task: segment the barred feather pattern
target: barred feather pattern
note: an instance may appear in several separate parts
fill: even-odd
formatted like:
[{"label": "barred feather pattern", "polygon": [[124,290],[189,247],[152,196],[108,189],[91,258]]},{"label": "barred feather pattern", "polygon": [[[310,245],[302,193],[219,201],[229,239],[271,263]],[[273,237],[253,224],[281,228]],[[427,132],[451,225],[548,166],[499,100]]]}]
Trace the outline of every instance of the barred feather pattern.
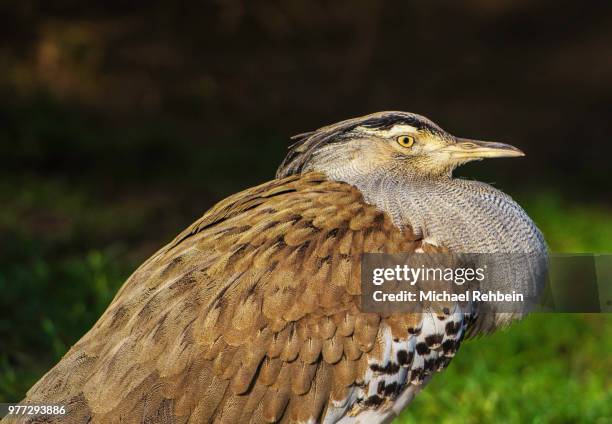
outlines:
[{"label": "barred feather pattern", "polygon": [[276,180],[242,192],[223,200],[135,271],[93,328],[29,391],[25,402],[66,404],[68,415],[10,421],[46,423],[157,423],[372,422],[387,422],[404,407],[435,371],[443,369],[454,355],[477,311],[455,305],[418,314],[378,314],[359,311],[361,253],[365,252],[412,252],[418,249],[434,252],[441,248],[426,245],[407,227],[399,229],[387,214],[365,202],[359,190],[348,184],[327,180],[321,173],[309,173]]}]

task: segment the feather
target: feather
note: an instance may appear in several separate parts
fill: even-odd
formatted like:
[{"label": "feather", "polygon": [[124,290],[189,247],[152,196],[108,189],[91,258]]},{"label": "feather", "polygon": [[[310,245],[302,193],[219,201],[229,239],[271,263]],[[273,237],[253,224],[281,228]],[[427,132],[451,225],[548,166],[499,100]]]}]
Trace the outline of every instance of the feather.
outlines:
[{"label": "feather", "polygon": [[331,338],[324,341],[322,348],[322,353],[324,361],[330,364],[334,364],[338,362],[341,358],[344,350],[343,339],[341,336],[336,336]]},{"label": "feather", "polygon": [[[363,409],[369,382],[376,380],[369,364],[389,364],[397,349],[415,349],[401,342],[408,336],[408,328],[419,324],[418,314],[384,316],[359,312],[360,260],[365,248],[392,253],[405,249],[414,250],[419,242],[407,227],[400,231],[389,217],[364,201],[360,192],[350,185],[326,180],[321,174],[309,173],[277,180],[247,190],[223,200],[143,264],[124,285],[99,321],[28,394],[27,401],[75,405],[74,415],[92,423],[139,422],[143,419],[170,424],[189,422],[270,422],[294,419],[317,421],[329,412],[337,417]],[[438,343],[441,354],[452,355],[464,329],[456,314],[451,329]],[[398,374],[375,377],[398,380],[410,364],[404,363]],[[399,340],[392,349],[383,331]]]}]

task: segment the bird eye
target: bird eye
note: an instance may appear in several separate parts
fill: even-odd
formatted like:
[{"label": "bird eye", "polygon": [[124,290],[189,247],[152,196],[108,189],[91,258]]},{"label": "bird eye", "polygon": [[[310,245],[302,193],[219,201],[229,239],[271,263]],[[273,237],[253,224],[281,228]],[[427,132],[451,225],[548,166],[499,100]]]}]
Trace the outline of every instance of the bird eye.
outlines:
[{"label": "bird eye", "polygon": [[414,143],[415,139],[411,136],[404,135],[402,136],[397,137],[397,141],[400,146],[407,148],[411,148]]}]

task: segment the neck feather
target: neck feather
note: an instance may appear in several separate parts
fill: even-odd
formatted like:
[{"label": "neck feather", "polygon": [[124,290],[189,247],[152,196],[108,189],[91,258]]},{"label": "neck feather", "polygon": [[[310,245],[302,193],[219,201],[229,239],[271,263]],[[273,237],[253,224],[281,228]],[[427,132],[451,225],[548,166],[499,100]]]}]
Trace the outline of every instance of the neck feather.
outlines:
[{"label": "neck feather", "polygon": [[[487,184],[444,176],[424,177],[396,168],[380,168],[365,172],[358,172],[347,167],[324,170],[329,178],[351,184],[359,189],[367,202],[386,212],[400,229],[410,228],[416,235],[428,243],[449,248],[453,253],[486,254],[488,261],[492,256],[496,264],[486,289],[491,290],[501,289],[509,294],[512,290],[534,299],[542,292],[547,265],[547,248],[542,234],[520,206],[507,195]],[[528,310],[509,313],[499,310],[499,305],[485,302],[483,309],[493,313],[483,314],[478,321],[477,332],[489,332],[523,316]]]}]

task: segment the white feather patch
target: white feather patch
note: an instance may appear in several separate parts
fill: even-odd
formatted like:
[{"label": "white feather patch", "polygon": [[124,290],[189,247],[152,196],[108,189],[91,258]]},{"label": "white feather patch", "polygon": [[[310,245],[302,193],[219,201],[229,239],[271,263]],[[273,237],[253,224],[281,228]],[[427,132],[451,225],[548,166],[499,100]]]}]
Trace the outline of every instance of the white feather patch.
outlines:
[{"label": "white feather patch", "polygon": [[407,134],[414,134],[418,133],[418,129],[410,125],[402,124],[393,125],[389,130],[383,130],[365,127],[358,127],[357,129],[362,132],[387,138],[391,138],[397,136]]}]

